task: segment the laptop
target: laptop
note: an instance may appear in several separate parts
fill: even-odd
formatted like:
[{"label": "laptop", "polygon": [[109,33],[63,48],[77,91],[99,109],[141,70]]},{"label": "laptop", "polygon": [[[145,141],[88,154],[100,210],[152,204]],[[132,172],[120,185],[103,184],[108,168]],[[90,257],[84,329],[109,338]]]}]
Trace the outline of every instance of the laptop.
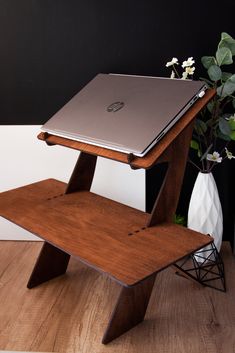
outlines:
[{"label": "laptop", "polygon": [[196,81],[144,76],[137,76],[113,74],[99,74],[93,79],[60,110],[42,126],[42,130],[51,134],[110,149],[127,153],[131,153],[137,156],[142,157],[159,141],[190,107],[199,97],[203,96],[206,88],[205,82],[200,81]]}]

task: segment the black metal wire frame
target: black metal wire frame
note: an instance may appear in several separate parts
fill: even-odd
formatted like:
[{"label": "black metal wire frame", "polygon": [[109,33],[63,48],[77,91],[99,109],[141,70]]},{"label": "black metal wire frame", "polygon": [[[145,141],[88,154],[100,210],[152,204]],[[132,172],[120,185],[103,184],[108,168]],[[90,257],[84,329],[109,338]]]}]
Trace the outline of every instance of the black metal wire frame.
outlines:
[{"label": "black metal wire frame", "polygon": [[[226,293],[226,284],[225,277],[224,264],[222,259],[214,243],[214,242],[205,248],[201,249],[194,253],[186,257],[173,265],[177,268],[187,276],[195,280],[204,286],[206,286]],[[197,261],[197,257],[204,260],[201,262]],[[213,282],[213,286],[211,282]]]}]

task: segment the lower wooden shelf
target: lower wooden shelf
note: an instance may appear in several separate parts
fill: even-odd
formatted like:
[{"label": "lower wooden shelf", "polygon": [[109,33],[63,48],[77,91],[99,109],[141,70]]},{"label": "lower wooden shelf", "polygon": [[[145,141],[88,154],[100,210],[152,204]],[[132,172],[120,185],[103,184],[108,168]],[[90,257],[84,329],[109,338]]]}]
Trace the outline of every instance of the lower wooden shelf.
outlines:
[{"label": "lower wooden shelf", "polygon": [[212,238],[172,223],[166,223],[149,228],[145,227],[149,214],[143,212],[87,191],[75,192],[71,194],[64,194],[66,184],[53,179],[48,179],[0,194],[0,215],[31,232],[67,253],[76,257],[88,265],[106,273],[124,286],[133,286],[155,273],[160,271],[196,250],[212,242]]}]

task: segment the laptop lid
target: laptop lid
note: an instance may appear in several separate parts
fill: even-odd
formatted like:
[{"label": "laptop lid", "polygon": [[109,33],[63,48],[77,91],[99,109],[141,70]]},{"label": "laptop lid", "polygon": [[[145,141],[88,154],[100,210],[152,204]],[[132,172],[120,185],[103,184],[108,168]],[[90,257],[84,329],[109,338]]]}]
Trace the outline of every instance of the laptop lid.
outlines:
[{"label": "laptop lid", "polygon": [[91,81],[61,109],[45,124],[42,126],[42,130],[52,134],[128,153],[132,153],[138,156],[142,156],[160,140],[164,135],[194,102],[205,88],[205,84],[201,81],[180,80],[154,77],[107,74],[99,74]]}]

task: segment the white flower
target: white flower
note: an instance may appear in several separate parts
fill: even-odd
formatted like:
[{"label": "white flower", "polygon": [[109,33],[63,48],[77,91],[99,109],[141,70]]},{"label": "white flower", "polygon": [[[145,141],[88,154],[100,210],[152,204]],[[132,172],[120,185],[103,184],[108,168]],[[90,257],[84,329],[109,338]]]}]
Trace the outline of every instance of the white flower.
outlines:
[{"label": "white flower", "polygon": [[175,72],[172,70],[170,78],[173,79],[175,78]]},{"label": "white flower", "polygon": [[195,70],[195,67],[186,67],[185,71],[186,71],[188,75],[193,75]]},{"label": "white flower", "polygon": [[189,57],[185,62],[184,60],[182,66],[183,68],[192,66],[195,62],[193,59],[193,57]]},{"label": "white flower", "polygon": [[226,151],[227,158],[231,160],[231,159],[235,158],[235,156],[233,156],[232,152],[230,152],[226,147],[225,149],[225,153]]},{"label": "white flower", "polygon": [[214,154],[207,154],[207,160],[214,162],[221,163],[222,161],[222,156],[221,158],[219,153],[215,151],[215,152],[212,153]]},{"label": "white flower", "polygon": [[172,60],[166,63],[166,67],[168,67],[172,66],[176,64],[178,65],[179,63],[178,64],[178,59],[174,57],[173,56]]},{"label": "white flower", "polygon": [[188,75],[188,74],[185,70],[182,75],[182,78],[180,79],[186,80]]}]

